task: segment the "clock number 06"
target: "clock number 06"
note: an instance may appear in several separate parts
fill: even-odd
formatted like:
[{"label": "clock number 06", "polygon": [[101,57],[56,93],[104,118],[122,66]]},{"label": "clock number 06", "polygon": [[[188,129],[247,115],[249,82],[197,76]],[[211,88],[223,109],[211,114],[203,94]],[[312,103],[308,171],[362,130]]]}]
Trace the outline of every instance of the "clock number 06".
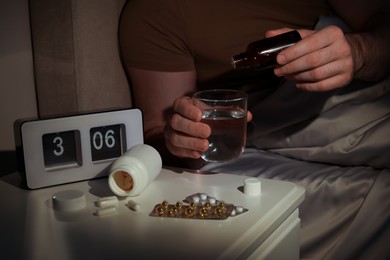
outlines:
[{"label": "clock number 06", "polygon": [[100,150],[102,149],[104,145],[108,148],[112,148],[115,147],[115,136],[114,138],[115,133],[114,130],[110,129],[105,132],[104,136],[103,138],[103,134],[99,131],[95,132],[92,137],[92,141],[93,145],[96,150]]}]

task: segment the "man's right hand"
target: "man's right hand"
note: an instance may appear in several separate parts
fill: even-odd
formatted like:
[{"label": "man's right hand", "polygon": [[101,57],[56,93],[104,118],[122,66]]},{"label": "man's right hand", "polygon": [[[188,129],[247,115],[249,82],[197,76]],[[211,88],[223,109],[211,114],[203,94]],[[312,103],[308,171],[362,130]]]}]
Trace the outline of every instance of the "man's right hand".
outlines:
[{"label": "man's right hand", "polygon": [[189,97],[181,97],[176,99],[173,105],[171,117],[170,118],[164,129],[165,144],[169,151],[175,156],[183,158],[191,158],[196,159],[200,158],[201,154],[207,150],[209,145],[208,138],[211,133],[211,129],[207,124],[200,122],[202,117],[202,112],[194,104],[194,100]]}]

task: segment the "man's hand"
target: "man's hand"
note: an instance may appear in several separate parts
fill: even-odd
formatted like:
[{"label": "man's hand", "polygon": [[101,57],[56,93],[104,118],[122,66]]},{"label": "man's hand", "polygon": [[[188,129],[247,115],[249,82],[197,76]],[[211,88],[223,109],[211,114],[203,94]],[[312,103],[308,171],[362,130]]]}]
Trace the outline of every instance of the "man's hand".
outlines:
[{"label": "man's hand", "polygon": [[[275,68],[274,73],[278,76],[283,76],[290,80],[296,81],[296,87],[309,91],[327,91],[342,87],[350,83],[353,78],[355,72],[361,66],[361,62],[358,57],[354,57],[354,53],[349,42],[341,29],[335,26],[329,26],[317,31],[311,30],[298,30],[302,38],[302,40],[278,54],[277,61],[279,65]],[[285,28],[266,32],[266,38],[292,30]]]},{"label": "man's hand", "polygon": [[211,133],[211,129],[207,124],[201,123],[202,113],[194,104],[192,98],[188,97],[181,97],[176,99],[173,105],[173,110],[169,121],[165,127],[164,130],[165,143],[169,151],[176,156],[181,157],[193,158],[195,159],[200,158],[201,154],[208,149],[209,144],[207,139]]},{"label": "man's hand", "polygon": [[[176,99],[173,105],[171,117],[164,129],[164,137],[166,146],[171,153],[177,157],[198,159],[209,147],[209,143],[207,138],[211,135],[211,129],[207,124],[200,122],[202,118],[202,113],[200,109],[196,107],[192,98],[184,96]],[[252,114],[248,111],[247,118],[248,122],[252,120]]]}]

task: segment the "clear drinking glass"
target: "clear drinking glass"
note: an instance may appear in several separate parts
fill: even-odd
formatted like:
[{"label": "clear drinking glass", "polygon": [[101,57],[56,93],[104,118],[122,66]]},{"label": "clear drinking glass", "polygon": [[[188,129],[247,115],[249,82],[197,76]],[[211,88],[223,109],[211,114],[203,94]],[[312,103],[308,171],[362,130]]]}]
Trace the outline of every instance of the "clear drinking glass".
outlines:
[{"label": "clear drinking glass", "polygon": [[209,149],[203,153],[202,157],[205,161],[212,162],[222,162],[231,160],[237,158],[243,151],[245,147],[246,139],[247,113],[247,94],[241,91],[225,89],[213,89],[196,92],[193,96],[196,106],[202,110],[202,122],[208,124],[211,128],[211,134],[209,138]]}]

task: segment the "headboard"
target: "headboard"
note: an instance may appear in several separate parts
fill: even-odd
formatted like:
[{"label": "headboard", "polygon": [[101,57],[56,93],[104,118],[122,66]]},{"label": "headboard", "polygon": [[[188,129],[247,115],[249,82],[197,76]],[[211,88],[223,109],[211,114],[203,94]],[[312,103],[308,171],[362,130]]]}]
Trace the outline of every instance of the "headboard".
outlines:
[{"label": "headboard", "polygon": [[30,10],[36,88],[39,116],[45,116],[131,107],[131,99],[129,85],[120,60],[117,32],[120,15],[126,0],[29,0]]}]

